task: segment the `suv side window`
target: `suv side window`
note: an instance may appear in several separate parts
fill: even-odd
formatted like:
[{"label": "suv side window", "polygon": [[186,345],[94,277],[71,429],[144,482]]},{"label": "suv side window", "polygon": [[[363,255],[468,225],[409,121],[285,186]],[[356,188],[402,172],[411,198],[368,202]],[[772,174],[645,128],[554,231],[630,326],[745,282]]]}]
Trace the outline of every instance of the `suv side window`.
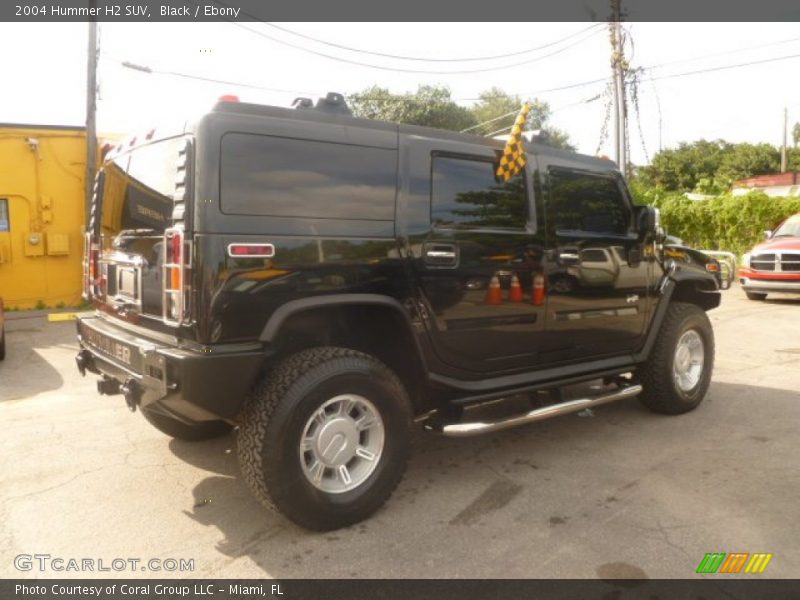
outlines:
[{"label": "suv side window", "polygon": [[434,154],[432,158],[432,222],[435,226],[443,228],[525,230],[528,220],[528,203],[525,177],[523,172],[507,182],[498,181],[495,176],[496,164],[490,159],[469,158]]},{"label": "suv side window", "polygon": [[582,231],[602,234],[625,235],[631,227],[632,215],[616,179],[610,176],[560,168],[550,168],[548,172],[550,192],[548,206],[549,222],[555,231],[563,230]]},{"label": "suv side window", "polygon": [[370,220],[393,220],[395,208],[397,150],[346,144],[241,133],[227,133],[222,137],[221,156],[221,208],[225,214],[283,217]]}]

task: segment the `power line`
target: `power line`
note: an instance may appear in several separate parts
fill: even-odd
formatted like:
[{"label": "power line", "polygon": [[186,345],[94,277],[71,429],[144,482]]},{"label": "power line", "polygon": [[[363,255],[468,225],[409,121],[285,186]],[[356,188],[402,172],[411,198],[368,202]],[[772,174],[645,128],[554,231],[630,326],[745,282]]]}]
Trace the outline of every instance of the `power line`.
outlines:
[{"label": "power line", "polygon": [[[673,74],[664,75],[651,78],[657,80],[667,79],[706,73],[750,66],[792,59],[795,58],[800,58],[800,54],[788,55],[730,65],[726,65]],[[645,67],[645,69],[650,69],[653,67]]]},{"label": "power line", "polygon": [[720,56],[723,56],[752,50],[781,45],[797,41],[800,41],[800,37],[795,37],[778,41],[741,48],[733,49],[685,59],[681,59],[658,64],[648,68],[654,69],[679,64],[683,64]]},{"label": "power line", "polygon": [[262,22],[264,25],[304,39],[328,46],[352,52],[399,60],[427,62],[469,62],[493,60],[524,55],[557,45],[589,31],[603,26],[603,23],[595,23],[586,28],[559,39],[532,48],[503,54],[475,57],[428,58],[386,53],[361,49],[327,41],[286,28],[270,22]]},{"label": "power line", "polygon": [[[253,84],[219,79],[174,71],[161,70],[134,64],[117,58],[111,57],[125,67],[149,73],[171,76],[239,87],[288,94],[319,95],[319,92],[275,88]],[[799,58],[800,54],[782,56],[708,68],[657,76],[650,76],[651,81],[675,78],[757,65]],[[537,95],[582,87],[606,81],[608,78],[600,78],[534,91],[523,94],[513,94],[526,97],[532,97]],[[485,95],[480,97],[466,98],[454,98],[453,101],[474,101],[502,97],[495,95]],[[659,65],[641,68],[645,70],[656,69]],[[104,53],[103,56],[111,56]]]},{"label": "power line", "polygon": [[[602,95],[602,93],[587,99],[561,106],[549,111],[548,117],[553,114],[569,108],[593,102],[599,99]],[[475,126],[461,131],[463,133],[475,128],[507,117],[513,114],[517,114],[520,110],[516,110],[496,118],[486,121]],[[512,128],[513,127],[513,123],[510,125],[502,128],[494,132],[483,135],[489,137],[503,132]]]},{"label": "power line", "polygon": [[[651,77],[652,80],[658,80],[682,77],[711,72],[731,69],[787,60],[800,57],[800,54],[788,55],[729,65],[725,65],[683,72]],[[547,89],[522,93],[514,93],[513,95],[529,97],[540,94],[587,86],[601,81],[605,81],[605,78],[601,78]],[[463,101],[477,101],[484,99],[498,98],[504,96],[492,95],[487,95],[482,97],[464,98],[454,98],[454,100]],[[658,65],[641,67],[644,70],[650,70],[658,67]]]},{"label": "power line", "polygon": [[[590,34],[583,37],[574,43],[544,55],[528,60],[512,64],[485,68],[453,71],[436,71],[391,67],[366,63],[336,56],[277,38],[266,33],[249,27],[243,23],[226,18],[227,22],[261,37],[282,45],[328,59],[358,66],[380,70],[394,72],[440,75],[451,75],[480,73],[507,69],[530,64],[561,53],[583,42],[596,34],[599,30],[590,31],[595,27],[588,28],[582,31]],[[241,11],[242,15],[248,17],[261,24],[271,25],[245,11]],[[225,7],[230,7],[221,0],[214,0],[215,3]],[[564,41],[570,37],[555,42],[551,45]],[[581,31],[574,35],[580,35]]]},{"label": "power line", "polygon": [[105,55],[119,63],[122,67],[150,74],[155,74],[171,76],[188,79],[252,89],[280,93],[310,95],[320,95],[320,92],[274,88],[253,84],[224,80],[203,76],[173,71],[155,69],[150,67],[115,58]]},{"label": "power line", "polygon": [[[600,78],[591,80],[562,86],[529,92],[522,94],[510,94],[513,95],[528,97],[532,97],[537,95],[582,87],[606,81],[607,77]],[[485,95],[477,97],[467,98],[454,98],[455,101],[478,101],[488,99],[492,99],[505,97],[505,93],[504,95]]]},{"label": "power line", "polygon": [[[243,23],[234,21],[227,22],[268,40],[308,53],[328,59],[353,65],[385,71],[393,72],[438,75],[450,75],[471,74],[489,72],[508,69],[526,65],[554,56],[576,46],[597,34],[599,30],[591,31],[585,36],[573,43],[543,55],[528,60],[510,64],[484,68],[450,71],[445,71],[410,69],[371,64],[332,55],[283,40],[247,26]],[[225,4],[216,0],[220,4]]]},{"label": "power line", "polygon": [[519,113],[519,109],[515,109],[504,114],[499,116],[477,124],[462,130],[461,129],[461,133],[465,133],[483,126]]}]

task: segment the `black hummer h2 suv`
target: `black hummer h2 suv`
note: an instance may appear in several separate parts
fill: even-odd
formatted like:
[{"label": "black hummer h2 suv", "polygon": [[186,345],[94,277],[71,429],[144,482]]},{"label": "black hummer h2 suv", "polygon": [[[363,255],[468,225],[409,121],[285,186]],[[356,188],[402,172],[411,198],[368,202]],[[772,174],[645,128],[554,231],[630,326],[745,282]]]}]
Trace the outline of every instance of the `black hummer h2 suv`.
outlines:
[{"label": "black hummer h2 suv", "polygon": [[[84,289],[95,310],[78,318],[78,369],[98,374],[100,394],[119,394],[159,430],[182,440],[204,440],[238,427],[238,456],[243,477],[258,499],[309,529],[333,529],[361,520],[380,507],[399,483],[408,459],[412,422],[449,437],[490,432],[634,396],[654,411],[673,415],[695,409],[708,389],[714,358],[714,337],[706,312],[721,302],[716,281],[705,269],[664,257],[657,211],[635,205],[614,163],[529,142],[525,171],[506,183],[494,178],[503,141],[421,127],[353,118],[338,94],[329,96],[288,109],[225,101],[174,136],[150,135],[111,151],[98,177],[86,237]],[[528,397],[521,407],[493,419],[481,416],[481,404]],[[576,397],[561,393],[591,379],[603,381],[589,394]]]}]

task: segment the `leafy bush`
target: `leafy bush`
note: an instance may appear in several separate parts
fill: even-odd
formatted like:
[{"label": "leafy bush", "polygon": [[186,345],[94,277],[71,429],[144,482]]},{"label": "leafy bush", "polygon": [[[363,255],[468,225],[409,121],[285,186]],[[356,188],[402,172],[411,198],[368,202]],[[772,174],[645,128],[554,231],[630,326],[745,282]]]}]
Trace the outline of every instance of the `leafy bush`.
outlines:
[{"label": "leafy bush", "polygon": [[[640,167],[636,176],[646,187],[668,191],[692,191],[701,193],[718,194],[725,193],[735,180],[764,174],[777,173],[780,166],[780,151],[778,147],[765,143],[754,144],[748,143],[733,144],[722,140],[707,141],[702,139],[691,143],[681,143],[675,148],[668,148],[657,152],[649,165]],[[790,148],[788,154],[788,171],[800,170],[800,148]]]},{"label": "leafy bush", "polygon": [[800,198],[771,198],[760,192],[752,192],[744,196],[721,195],[704,201],[693,201],[678,193],[665,193],[633,186],[633,192],[639,202],[650,204],[661,209],[662,223],[669,234],[679,237],[688,245],[697,248],[729,251],[740,255],[746,252],[763,239],[763,230],[773,229],[782,221],[793,214],[800,213]]}]

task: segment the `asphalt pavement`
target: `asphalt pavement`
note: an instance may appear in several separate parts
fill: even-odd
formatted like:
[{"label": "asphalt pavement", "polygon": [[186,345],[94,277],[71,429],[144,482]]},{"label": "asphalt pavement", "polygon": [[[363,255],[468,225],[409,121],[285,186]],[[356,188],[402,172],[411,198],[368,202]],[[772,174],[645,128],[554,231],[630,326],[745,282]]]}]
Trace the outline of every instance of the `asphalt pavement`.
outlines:
[{"label": "asphalt pavement", "polygon": [[[41,314],[9,313],[7,360],[0,364],[0,524],[0,576],[5,577],[322,577],[457,577],[690,578],[708,552],[766,552],[774,555],[762,577],[796,577],[800,571],[800,537],[797,533],[800,451],[797,435],[800,416],[800,301],[776,298],[752,303],[737,287],[725,292],[722,307],[710,313],[717,341],[716,367],[708,397],[696,411],[676,418],[651,414],[635,399],[601,407],[590,416],[572,415],[484,437],[452,440],[421,432],[415,433],[415,453],[404,481],[389,502],[368,521],[332,533],[310,533],[263,509],[250,495],[237,471],[234,434],[198,445],[170,440],[126,408],[122,398],[97,396],[94,377],[81,378],[75,367],[74,322],[49,323]],[[44,553],[52,558],[93,560],[94,572],[42,570],[18,571],[14,557]],[[168,559],[193,561],[192,572],[141,570],[151,558],[172,567]],[[126,560],[125,570],[101,571],[116,559]],[[142,561],[131,571],[131,558]]]}]

